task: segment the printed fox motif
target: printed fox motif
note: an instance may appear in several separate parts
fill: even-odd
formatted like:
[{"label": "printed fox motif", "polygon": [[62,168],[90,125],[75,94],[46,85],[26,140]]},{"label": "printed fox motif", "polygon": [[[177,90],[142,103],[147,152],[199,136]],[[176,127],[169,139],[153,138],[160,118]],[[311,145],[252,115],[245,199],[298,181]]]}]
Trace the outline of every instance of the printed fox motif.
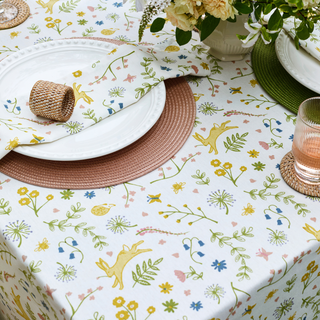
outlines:
[{"label": "printed fox motif", "polygon": [[115,276],[115,280],[113,286],[111,287],[115,288],[119,283],[119,290],[122,290],[124,287],[122,277],[122,275],[124,268],[129,261],[136,256],[140,254],[145,252],[152,251],[152,249],[137,249],[137,247],[145,241],[142,240],[132,245],[131,249],[130,250],[128,246],[124,245],[123,246],[123,250],[120,251],[117,257],[115,264],[111,267],[102,259],[100,257],[99,262],[96,262],[96,265],[106,273],[108,277],[110,277]]},{"label": "printed fox motif", "polygon": [[47,9],[48,10],[44,13],[48,13],[52,14],[53,12],[53,5],[60,0],[50,0],[46,3],[45,3],[41,0],[39,0],[35,2],[40,5],[45,9],[46,7]]},{"label": "printed fox motif", "polygon": [[315,236],[316,240],[319,241],[320,241],[320,230],[318,230],[318,231],[306,223],[305,222],[305,227],[302,228],[307,231],[309,233]]},{"label": "printed fox motif", "polygon": [[212,151],[215,151],[215,154],[218,154],[218,151],[216,145],[217,138],[223,133],[228,130],[238,128],[238,126],[226,126],[230,121],[230,120],[223,123],[219,126],[218,124],[214,123],[212,129],[211,129],[208,137],[207,138],[203,138],[200,134],[196,133],[192,136],[197,140],[199,141],[205,146],[210,145],[210,148],[209,153],[212,153]]}]

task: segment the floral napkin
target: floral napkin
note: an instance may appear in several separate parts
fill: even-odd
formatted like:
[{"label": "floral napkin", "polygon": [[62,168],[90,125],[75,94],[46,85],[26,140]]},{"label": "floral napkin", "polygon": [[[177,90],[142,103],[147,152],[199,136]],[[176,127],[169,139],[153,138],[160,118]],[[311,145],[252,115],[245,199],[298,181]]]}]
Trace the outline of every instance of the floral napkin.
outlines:
[{"label": "floral napkin", "polygon": [[[28,107],[29,96],[18,96],[14,103],[2,92],[0,105],[4,105],[7,112],[0,120],[0,159],[5,156],[8,152],[19,145],[36,144],[51,142],[68,135],[76,133],[135,103],[154,87],[165,79],[188,75],[205,76],[211,74],[205,56],[201,57],[169,41],[165,41],[152,47],[128,44],[119,46],[110,43],[110,49],[104,58],[97,61],[89,61],[88,66],[73,72],[54,82],[68,85],[74,89],[76,104],[71,118],[66,122],[57,122],[35,116]],[[20,112],[17,116],[11,111],[13,107]]]},{"label": "floral napkin", "polygon": [[[307,40],[301,40],[299,41],[300,47],[307,51],[307,52],[315,58],[320,61],[320,26],[319,24],[315,24],[314,30],[310,36]],[[294,23],[295,23],[294,17],[290,17],[290,18],[284,20],[284,23],[283,27],[290,36],[294,39],[295,37]],[[301,23],[299,22],[301,21],[296,19],[296,23]]]}]

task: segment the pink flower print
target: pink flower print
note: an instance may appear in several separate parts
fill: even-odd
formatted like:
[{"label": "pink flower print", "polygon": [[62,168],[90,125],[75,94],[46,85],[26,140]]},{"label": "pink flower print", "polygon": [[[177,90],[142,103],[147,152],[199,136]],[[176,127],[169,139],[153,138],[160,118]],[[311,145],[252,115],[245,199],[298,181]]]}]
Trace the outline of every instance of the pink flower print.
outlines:
[{"label": "pink flower print", "polygon": [[266,150],[270,149],[269,148],[269,147],[268,143],[267,143],[263,141],[259,141],[259,143],[262,147],[263,148]]},{"label": "pink flower print", "polygon": [[191,290],[184,290],[184,294],[187,296],[191,294]]},{"label": "pink flower print", "polygon": [[145,187],[143,187],[139,190],[144,191],[145,191]]},{"label": "pink flower print", "polygon": [[201,152],[198,152],[195,154],[200,155],[201,155]]},{"label": "pink flower print", "polygon": [[279,274],[283,271],[282,270],[283,269],[278,270],[278,274]]},{"label": "pink flower print", "polygon": [[113,78],[112,81],[116,81],[116,78]]},{"label": "pink flower print", "polygon": [[128,65],[124,65],[124,68],[128,68]]},{"label": "pink flower print", "polygon": [[301,263],[303,259],[302,259],[297,263]]},{"label": "pink flower print", "polygon": [[171,170],[173,168],[169,167],[166,167],[167,170]]},{"label": "pink flower print", "polygon": [[238,308],[241,306],[242,302],[240,300],[237,305],[237,309]]},{"label": "pink flower print", "polygon": [[82,295],[78,295],[78,297],[81,301],[85,298],[85,294],[80,294]]},{"label": "pink flower print", "polygon": [[287,254],[283,254],[282,256],[283,258],[287,258],[289,256]]},{"label": "pink flower print", "polygon": [[275,270],[273,269],[271,269],[270,272],[270,274],[275,274]]},{"label": "pink flower print", "polygon": [[5,180],[7,183],[11,181],[11,179],[7,179]]},{"label": "pink flower print", "polygon": [[92,86],[94,84],[91,82],[90,81],[89,86]]},{"label": "pink flower print", "polygon": [[62,311],[64,314],[66,312],[65,308],[63,308]]},{"label": "pink flower print", "polygon": [[95,297],[94,296],[90,296],[89,300],[95,300]]},{"label": "pink flower print", "polygon": [[175,270],[174,273],[181,282],[185,282],[186,278],[186,275],[184,274],[185,273],[179,270]]},{"label": "pink flower print", "polygon": [[100,291],[103,289],[102,285],[101,287],[100,285],[97,289]]},{"label": "pink flower print", "polygon": [[128,208],[129,206],[129,204],[125,204],[125,208]]},{"label": "pink flower print", "polygon": [[163,173],[159,173],[158,177],[159,176],[162,177],[163,175]]},{"label": "pink flower print", "polygon": [[100,81],[97,81],[97,84],[100,84]]},{"label": "pink flower print", "polygon": [[129,191],[129,194],[133,196],[137,193],[134,191]]},{"label": "pink flower print", "polygon": [[158,244],[163,245],[165,243],[167,242],[165,241],[162,239],[161,239]]},{"label": "pink flower print", "polygon": [[126,63],[127,63],[128,59],[124,59],[123,62]]},{"label": "pink flower print", "polygon": [[99,77],[100,76],[95,76],[95,79],[98,79]]},{"label": "pink flower print", "polygon": [[271,282],[273,278],[269,278],[268,282]]},{"label": "pink flower print", "polygon": [[67,292],[66,294],[67,296],[71,296],[72,294],[72,292]]},{"label": "pink flower print", "polygon": [[187,159],[188,158],[184,157],[180,159],[184,162],[188,161],[187,160]]},{"label": "pink flower print", "polygon": [[191,160],[191,162],[195,162],[196,161],[193,157]]},{"label": "pink flower print", "polygon": [[94,7],[90,6],[87,7],[89,11],[93,12],[94,11]]},{"label": "pink flower print", "polygon": [[244,121],[242,122],[246,124],[250,122],[248,120],[244,120]]},{"label": "pink flower print", "polygon": [[102,79],[103,81],[107,80],[107,77],[105,76],[104,75]]},{"label": "pink flower print", "polygon": [[123,81],[128,81],[129,83],[133,82],[134,79],[136,79],[136,76],[132,76],[129,74],[128,74],[126,79]]},{"label": "pink flower print", "polygon": [[196,74],[197,74],[199,70],[197,66],[193,65],[191,67],[194,71]]},{"label": "pink flower print", "polygon": [[91,293],[93,290],[91,288],[87,290],[87,293]]},{"label": "pink flower print", "polygon": [[134,199],[132,198],[129,199],[130,202],[134,202]]},{"label": "pink flower print", "polygon": [[222,83],[225,85],[227,85],[227,82]]},{"label": "pink flower print", "polygon": [[300,256],[303,257],[305,255],[304,251],[302,251]]},{"label": "pink flower print", "polygon": [[115,69],[120,70],[122,68],[119,66]]},{"label": "pink flower print", "polygon": [[47,283],[45,287],[44,285],[44,288],[46,292],[46,294],[50,297],[51,297],[52,300],[54,300],[52,294],[55,290],[56,292],[56,289],[51,289]]},{"label": "pink flower print", "polygon": [[122,198],[125,199],[128,197],[125,195],[123,195]]}]

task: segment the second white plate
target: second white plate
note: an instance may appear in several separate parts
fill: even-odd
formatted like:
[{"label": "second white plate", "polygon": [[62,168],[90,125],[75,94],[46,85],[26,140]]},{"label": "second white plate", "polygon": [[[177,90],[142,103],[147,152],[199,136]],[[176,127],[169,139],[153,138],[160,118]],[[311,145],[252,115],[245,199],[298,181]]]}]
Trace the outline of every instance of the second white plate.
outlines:
[{"label": "second white plate", "polygon": [[320,61],[319,61],[313,57],[302,48],[296,49],[293,39],[282,30],[275,42],[275,48],[277,56],[280,62],[285,69],[292,77],[303,85],[316,93],[320,94]]}]

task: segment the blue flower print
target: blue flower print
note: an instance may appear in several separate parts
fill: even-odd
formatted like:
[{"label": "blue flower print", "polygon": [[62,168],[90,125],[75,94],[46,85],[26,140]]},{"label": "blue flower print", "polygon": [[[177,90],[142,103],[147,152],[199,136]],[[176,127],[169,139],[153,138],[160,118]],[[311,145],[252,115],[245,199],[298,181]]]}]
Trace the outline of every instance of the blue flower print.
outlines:
[{"label": "blue flower print", "polygon": [[173,70],[165,66],[160,66],[160,69],[163,70],[168,71],[170,71]]},{"label": "blue flower print", "polygon": [[18,106],[15,108],[19,111],[21,111],[21,110],[20,106]]},{"label": "blue flower print", "polygon": [[280,208],[276,208],[277,213],[282,213],[282,210]]},{"label": "blue flower print", "polygon": [[6,105],[3,106],[7,109],[8,109],[8,106]]},{"label": "blue flower print", "polygon": [[200,240],[199,239],[198,244],[201,246],[206,245]]},{"label": "blue flower print", "polygon": [[194,310],[198,311],[202,308],[203,308],[202,304],[199,300],[197,303],[193,302],[191,303],[190,308],[192,308]]},{"label": "blue flower print", "polygon": [[201,253],[203,252],[198,251],[197,254],[201,257],[202,257],[206,254]]},{"label": "blue flower print", "polygon": [[277,225],[282,225],[282,222],[279,218],[277,221]]},{"label": "blue flower print", "polygon": [[87,198],[91,199],[96,196],[94,191],[88,192],[90,191],[87,191],[84,196]]},{"label": "blue flower print", "polygon": [[73,240],[72,243],[73,246],[77,246],[78,244],[76,240]]},{"label": "blue flower print", "polygon": [[184,246],[185,250],[189,250],[191,248],[186,244],[182,245]]},{"label": "blue flower print", "polygon": [[58,248],[59,253],[63,253],[64,251],[65,250],[61,247]]},{"label": "blue flower print", "polygon": [[187,59],[187,56],[183,55],[178,56],[179,59]]},{"label": "blue flower print", "polygon": [[267,129],[270,125],[266,123],[265,124],[264,122],[264,125]]},{"label": "blue flower print", "polygon": [[293,141],[294,135],[293,133],[291,136],[290,134],[289,140]]},{"label": "blue flower print", "polygon": [[74,253],[70,253],[69,259],[74,259],[75,258]]},{"label": "blue flower print", "polygon": [[268,220],[271,219],[270,215],[269,214],[265,214],[265,218]]},{"label": "blue flower print", "polygon": [[281,125],[281,122],[277,120],[276,123],[279,125]]},{"label": "blue flower print", "polygon": [[282,131],[282,130],[278,128],[275,130],[278,131],[280,134]]},{"label": "blue flower print", "polygon": [[275,168],[280,170],[280,164],[276,164]]},{"label": "blue flower print", "polygon": [[121,7],[123,6],[123,4],[119,2],[115,2],[114,4],[113,2],[113,6],[118,7],[116,8]]},{"label": "blue flower print", "polygon": [[225,260],[223,260],[220,262],[216,259],[212,264],[211,266],[214,267],[215,270],[219,269],[218,270],[219,272],[224,269],[227,269],[226,265]]},{"label": "blue flower print", "polygon": [[95,24],[100,25],[104,24],[104,22],[102,21],[96,21]]},{"label": "blue flower print", "polygon": [[7,100],[8,103],[11,103],[11,100]]}]

